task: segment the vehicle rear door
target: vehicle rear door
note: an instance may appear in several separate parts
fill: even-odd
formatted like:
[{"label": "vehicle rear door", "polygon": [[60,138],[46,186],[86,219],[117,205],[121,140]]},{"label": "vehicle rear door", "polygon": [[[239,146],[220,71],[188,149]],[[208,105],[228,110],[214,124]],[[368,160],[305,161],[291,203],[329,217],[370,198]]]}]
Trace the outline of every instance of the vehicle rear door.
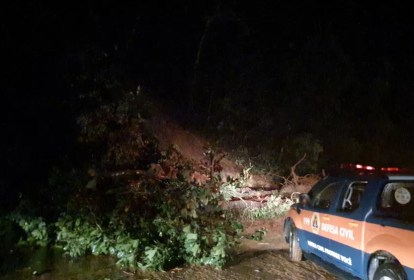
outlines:
[{"label": "vehicle rear door", "polygon": [[376,186],[380,191],[376,199],[378,203],[374,209],[373,214],[368,216],[366,225],[365,234],[366,245],[364,249],[369,254],[379,250],[387,252],[394,256],[403,267],[407,275],[407,279],[414,279],[414,181],[412,176],[390,176],[389,180],[382,182]]}]

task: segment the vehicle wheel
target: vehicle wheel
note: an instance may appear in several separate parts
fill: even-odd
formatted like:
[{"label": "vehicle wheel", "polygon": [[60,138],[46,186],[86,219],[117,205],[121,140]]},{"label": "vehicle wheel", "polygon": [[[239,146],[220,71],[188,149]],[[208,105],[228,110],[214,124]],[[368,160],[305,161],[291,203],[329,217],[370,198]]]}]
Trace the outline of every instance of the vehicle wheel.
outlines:
[{"label": "vehicle wheel", "polygon": [[402,267],[394,263],[385,263],[381,265],[380,265],[376,271],[374,275],[374,280],[406,280],[405,272],[403,271]]},{"label": "vehicle wheel", "polygon": [[297,262],[302,260],[303,252],[302,254],[302,249],[300,248],[299,241],[297,234],[297,232],[293,225],[291,225],[289,235],[289,259],[292,261]]}]

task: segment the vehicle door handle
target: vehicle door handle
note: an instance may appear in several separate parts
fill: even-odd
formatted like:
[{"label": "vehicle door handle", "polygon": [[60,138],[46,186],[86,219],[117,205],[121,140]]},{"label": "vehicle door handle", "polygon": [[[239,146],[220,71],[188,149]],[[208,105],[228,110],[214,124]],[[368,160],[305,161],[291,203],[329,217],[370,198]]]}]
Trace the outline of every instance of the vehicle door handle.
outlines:
[{"label": "vehicle door handle", "polygon": [[330,219],[331,218],[327,216],[323,216],[323,220],[325,220],[329,221]]},{"label": "vehicle door handle", "polygon": [[358,223],[354,222],[349,222],[348,225],[352,227],[358,227]]}]

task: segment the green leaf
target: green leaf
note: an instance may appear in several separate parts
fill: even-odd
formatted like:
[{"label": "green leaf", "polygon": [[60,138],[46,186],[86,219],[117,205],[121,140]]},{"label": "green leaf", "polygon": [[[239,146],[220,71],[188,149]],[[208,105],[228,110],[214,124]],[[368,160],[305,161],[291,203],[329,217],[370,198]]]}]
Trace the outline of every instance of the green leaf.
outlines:
[{"label": "green leaf", "polygon": [[191,240],[197,240],[198,236],[196,233],[187,233],[186,238],[186,239]]},{"label": "green leaf", "polygon": [[150,250],[146,250],[145,253],[146,256],[151,262],[157,252],[157,249],[148,249]]},{"label": "green leaf", "polygon": [[191,231],[191,225],[188,225],[184,227],[183,230],[184,233],[190,233]]}]

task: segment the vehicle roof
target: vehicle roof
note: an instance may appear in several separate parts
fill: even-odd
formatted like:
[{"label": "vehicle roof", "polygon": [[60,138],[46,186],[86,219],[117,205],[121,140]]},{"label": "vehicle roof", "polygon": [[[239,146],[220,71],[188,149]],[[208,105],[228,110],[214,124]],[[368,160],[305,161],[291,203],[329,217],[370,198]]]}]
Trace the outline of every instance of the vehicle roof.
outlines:
[{"label": "vehicle roof", "polygon": [[371,180],[380,179],[393,180],[414,181],[414,175],[412,174],[403,174],[379,173],[363,174],[347,173],[349,174],[343,173],[341,174],[336,174],[330,175],[327,177],[334,178],[348,179],[355,180]]},{"label": "vehicle roof", "polygon": [[409,175],[397,174],[399,175],[394,174],[392,175],[387,175],[388,179],[393,180],[414,180],[414,175]]}]

